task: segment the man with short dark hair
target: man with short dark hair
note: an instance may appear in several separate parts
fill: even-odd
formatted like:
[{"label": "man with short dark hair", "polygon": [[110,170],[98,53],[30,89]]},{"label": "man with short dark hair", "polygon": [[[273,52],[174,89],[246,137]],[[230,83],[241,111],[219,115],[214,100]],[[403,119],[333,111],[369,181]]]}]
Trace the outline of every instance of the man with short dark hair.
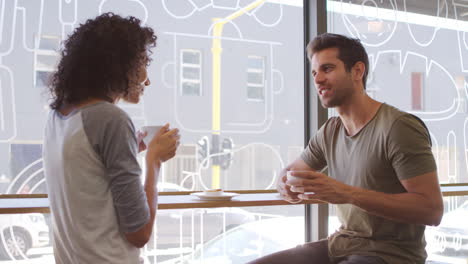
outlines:
[{"label": "man with short dark hair", "polygon": [[[424,234],[425,225],[439,225],[443,214],[443,205],[429,133],[423,122],[417,117],[370,98],[364,90],[369,66],[367,54],[359,40],[335,34],[326,33],[318,36],[308,45],[307,50],[317,93],[323,106],[327,108],[334,107],[340,116],[330,118],[311,139],[299,158],[282,170],[278,183],[278,190],[285,200],[295,202],[306,199],[316,199],[337,205],[337,212],[342,226],[327,239],[306,244],[261,258],[250,263],[256,264],[291,263],[325,264],[329,263],[350,264],[397,264],[424,263],[426,258]],[[287,171],[297,178],[288,180],[286,176]],[[328,176],[319,171],[328,168]]]}]

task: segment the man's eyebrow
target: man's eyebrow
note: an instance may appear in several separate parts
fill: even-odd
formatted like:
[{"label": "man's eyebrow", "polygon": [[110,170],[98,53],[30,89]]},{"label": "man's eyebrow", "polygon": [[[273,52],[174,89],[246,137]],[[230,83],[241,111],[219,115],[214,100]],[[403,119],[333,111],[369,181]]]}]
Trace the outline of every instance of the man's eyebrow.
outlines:
[{"label": "man's eyebrow", "polygon": [[320,67],[320,68],[327,67],[331,67],[329,66],[335,67],[336,65],[337,64],[329,63],[323,63],[325,64],[321,64]]}]

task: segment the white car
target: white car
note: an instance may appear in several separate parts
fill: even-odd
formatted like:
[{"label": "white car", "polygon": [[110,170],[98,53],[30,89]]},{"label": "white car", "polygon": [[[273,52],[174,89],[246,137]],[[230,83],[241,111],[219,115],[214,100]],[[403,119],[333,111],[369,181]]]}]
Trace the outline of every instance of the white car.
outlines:
[{"label": "white car", "polygon": [[33,213],[31,214],[12,214],[0,215],[0,257],[3,259],[13,259],[15,260],[27,258],[26,256],[29,249],[37,247],[45,246],[49,244],[49,228],[46,223],[44,216],[38,213]]},{"label": "white car", "polygon": [[[238,208],[213,208],[209,209],[201,208],[189,209],[191,210],[184,209],[162,210],[158,210],[156,218],[155,235],[158,248],[166,248],[183,245],[199,244],[210,240],[216,236],[232,228],[255,220],[255,216],[245,210]],[[158,192],[190,191],[189,190],[173,183],[158,183]]]},{"label": "white car", "polygon": [[[160,264],[243,264],[269,254],[294,247],[304,243],[305,239],[305,228],[304,217],[283,217],[273,218],[247,223],[232,229],[216,237],[202,246],[199,246],[193,253],[181,258],[169,260]],[[329,218],[329,233],[334,232],[340,225],[338,219],[333,216]]]},{"label": "white car", "polygon": [[444,214],[443,218],[439,226],[428,228],[426,232],[426,238],[430,247],[429,251],[436,253],[453,254],[468,256],[468,226],[466,222],[468,218],[468,200],[456,209],[450,212]]}]

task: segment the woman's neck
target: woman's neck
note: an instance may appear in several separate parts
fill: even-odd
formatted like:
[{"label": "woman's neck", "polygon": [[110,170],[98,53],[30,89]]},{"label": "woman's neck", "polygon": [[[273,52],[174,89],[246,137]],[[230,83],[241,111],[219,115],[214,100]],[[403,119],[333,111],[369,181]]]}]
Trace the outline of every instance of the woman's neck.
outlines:
[{"label": "woman's neck", "polygon": [[103,102],[106,101],[106,100],[94,98],[90,98],[88,99],[87,99],[78,103],[72,104],[66,104],[61,107],[58,111],[61,114],[65,116],[76,110],[86,106],[94,104],[99,102]]}]

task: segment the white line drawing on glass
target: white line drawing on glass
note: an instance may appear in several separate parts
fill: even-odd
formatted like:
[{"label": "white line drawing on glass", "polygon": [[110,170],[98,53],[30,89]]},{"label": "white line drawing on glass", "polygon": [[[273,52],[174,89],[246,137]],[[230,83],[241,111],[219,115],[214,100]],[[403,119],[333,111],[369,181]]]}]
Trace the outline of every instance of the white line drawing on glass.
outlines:
[{"label": "white line drawing on glass", "polygon": [[459,48],[460,56],[461,70],[464,72],[468,72],[468,0],[453,0],[453,3],[455,12],[455,16],[458,34],[457,33]]},{"label": "white line drawing on glass", "polygon": [[[447,87],[449,87],[447,93],[450,93],[454,95],[449,105],[443,106],[443,110],[431,111],[409,111],[409,112],[418,116],[425,121],[437,121],[446,120],[454,116],[457,112],[460,106],[460,101],[461,95],[459,90],[453,77],[447,69],[437,62],[424,55],[414,52],[405,52],[404,55],[402,50],[383,50],[376,53],[374,65],[370,65],[371,70],[374,72],[379,65],[379,61],[386,55],[393,55],[399,64],[399,70],[401,75],[403,73],[406,66],[410,60],[419,60],[424,61],[425,65],[426,79],[431,78],[435,78],[447,81]],[[431,71],[437,72],[438,75],[434,75]],[[431,84],[430,80],[425,83]]]},{"label": "white line drawing on glass", "polygon": [[198,11],[201,11],[211,6],[212,6],[212,0],[188,0],[192,5],[196,7]]},{"label": "white line drawing on glass", "polygon": [[[282,86],[273,92],[271,83],[273,83],[273,73],[282,76],[280,71],[274,68],[273,57],[274,59],[274,47],[281,45],[281,43],[228,37],[220,37],[221,40],[226,41],[239,42],[239,44],[250,45],[258,45],[268,51],[270,62],[266,69],[269,73],[270,78],[265,81],[266,88],[264,111],[263,119],[256,122],[227,122],[223,124],[229,127],[221,129],[222,132],[229,133],[249,134],[256,133],[260,134],[266,132],[270,127],[273,120],[274,112],[274,95],[283,90]],[[190,39],[203,39],[207,41],[211,40],[213,36],[194,34],[187,34],[172,32],[165,32],[165,34],[172,35],[174,40],[174,52],[175,62],[170,62],[173,67],[173,78],[177,80],[179,74],[180,62],[178,49],[179,49],[178,42],[190,41]],[[179,108],[179,97],[180,99],[178,89],[174,89],[174,111],[177,124],[183,129],[192,132],[210,133],[212,131],[208,128],[201,128],[191,127],[185,124],[183,120],[183,113],[180,113]],[[166,85],[170,83],[181,83],[171,81],[167,76],[167,72],[163,72],[162,75]],[[168,70],[169,66],[163,68]],[[210,115],[210,113],[206,113],[203,115]],[[238,128],[242,125],[243,129]]]},{"label": "white line drawing on glass", "polygon": [[223,9],[228,10],[237,10],[239,7],[239,0],[211,0],[213,8]]},{"label": "white line drawing on glass", "polygon": [[[264,147],[270,150],[274,155],[277,159],[278,168],[284,168],[284,162],[279,151],[275,149],[272,145],[258,142],[253,142],[255,143],[250,143],[238,148],[232,150],[232,154],[239,152],[248,148],[252,148],[258,146]],[[193,172],[185,171],[187,177],[193,177],[193,182],[197,181],[203,189],[209,189],[210,187],[204,182],[202,170],[210,170],[209,166],[198,166],[197,171]],[[272,177],[270,182],[265,186],[256,186],[256,188],[269,189],[273,187],[276,182],[278,176],[277,171],[273,169],[272,172]],[[212,159],[214,157],[219,157],[228,154],[224,153],[211,153],[200,163],[205,164],[209,164],[208,160]],[[276,162],[272,160],[272,163]],[[184,179],[184,181],[188,179]],[[240,155],[242,154],[237,154]]]},{"label": "white line drawing on glass", "polygon": [[[258,45],[262,47],[261,50],[266,50],[265,55],[269,60],[266,67],[266,75],[269,79],[265,79],[265,103],[263,107],[263,119],[249,122],[232,120],[233,121],[226,120],[223,124],[222,132],[245,133],[263,133],[268,130],[271,125],[273,118],[273,95],[280,94],[283,88],[282,82],[283,77],[281,72],[274,68],[274,57],[273,50],[274,46],[281,45],[281,43],[246,39],[243,38],[241,30],[232,20],[228,15],[227,19],[219,19],[214,21],[209,28],[207,35],[172,32],[164,32],[173,36],[174,44],[174,61],[166,63],[163,68],[162,78],[163,84],[167,86],[173,83],[180,83],[180,60],[181,62],[179,49],[186,49],[178,43],[201,41],[207,42],[212,41],[222,41],[225,43],[235,43],[235,46],[246,45]],[[177,124],[183,129],[192,132],[197,132],[208,133],[214,130],[207,127],[194,127],[188,124],[182,119],[184,115],[179,111],[178,89],[174,89],[174,104]],[[223,36],[216,29],[220,24],[231,26],[231,33],[236,32],[237,36]],[[259,5],[249,10],[247,8],[239,10],[233,13],[233,17],[251,13],[261,6],[264,1],[257,1],[252,3]],[[276,77],[281,80],[280,85],[273,88],[273,78]],[[176,81],[172,81],[168,77],[169,66],[174,69],[171,74]],[[208,62],[214,57],[208,57],[205,55],[207,59],[204,67],[215,67]],[[246,60],[249,55],[255,54],[245,54]],[[208,112],[203,115],[211,115]],[[204,46],[211,46],[209,43]]]},{"label": "white line drawing on glass", "polygon": [[457,161],[457,141],[455,132],[452,130],[448,133],[447,137],[448,155],[448,161],[449,166],[446,168],[448,169],[447,173],[449,181],[449,183],[455,183],[459,182],[458,175],[457,170],[458,172]]},{"label": "white line drawing on glass", "polygon": [[[438,1],[440,0],[425,0],[427,3],[427,5],[432,5],[428,2],[437,2],[431,4],[434,5],[438,8],[431,8],[431,10],[435,10],[436,14],[431,17],[434,22],[437,26],[433,27],[412,29],[414,28],[414,24],[408,22],[406,23],[411,37],[415,43],[419,45],[424,47],[428,46],[432,43],[435,38],[438,31],[439,30],[444,18],[448,18],[448,9],[446,0]],[[408,17],[407,3],[418,0],[404,0],[404,11]],[[426,36],[430,36],[429,38]]]},{"label": "white line drawing on glass", "polygon": [[[171,10],[172,8],[169,3],[175,4],[174,3],[174,1],[166,0],[162,0],[162,4],[164,9],[168,14],[177,19],[183,19],[187,18],[191,16],[197,11],[203,10],[204,9],[212,4],[204,6],[199,9],[192,1],[188,0],[181,2],[179,0],[176,6],[177,11]],[[185,13],[179,14],[174,13],[176,12],[180,12],[181,10]],[[184,10],[182,9],[188,9],[188,11]]]},{"label": "white line drawing on glass", "polygon": [[[352,4],[350,0],[349,3],[344,3],[348,0],[341,0],[340,3],[333,1],[328,1],[327,4],[329,4],[328,9],[335,12],[340,13],[343,23],[348,31],[352,36],[361,40],[365,45],[375,47],[382,46],[390,40],[394,34],[398,23],[397,14],[397,4],[395,0],[364,0],[360,5]],[[379,4],[382,4],[387,2],[392,9],[379,8]]]},{"label": "white line drawing on glass", "polygon": [[[459,180],[457,176],[457,142],[455,133],[452,129],[447,135],[447,147],[448,163],[447,172],[449,183],[455,183],[459,182]],[[454,210],[458,208],[458,197],[452,196],[454,197],[448,197],[448,204],[447,209],[449,212]]]},{"label": "white line drawing on glass", "polygon": [[2,57],[10,54],[13,50],[16,30],[17,14],[16,10],[17,4],[17,0],[13,1],[1,1],[0,20],[0,142],[9,142],[17,136],[16,115],[16,102],[15,98],[13,73],[10,68],[2,63]]},{"label": "white line drawing on glass", "polygon": [[99,4],[99,14],[102,14],[106,12],[112,12],[126,16],[130,15],[139,18],[142,22],[142,24],[146,24],[148,19],[148,9],[142,1],[138,0],[102,0]]},{"label": "white line drawing on glass", "polygon": [[16,112],[15,95],[13,90],[14,84],[13,73],[10,68],[0,64],[0,142],[8,142],[16,138],[17,133],[16,118]]},{"label": "white line drawing on glass", "polygon": [[[274,7],[278,9],[278,15],[275,21],[274,19],[273,22],[267,23],[263,21],[262,20],[259,15],[263,10],[264,12],[265,8],[261,8],[268,3],[267,2],[263,2],[260,6],[249,13],[247,14],[253,16],[256,21],[263,26],[268,27],[273,27],[277,26],[282,19],[283,15],[283,7],[282,2],[279,3],[275,5],[269,4],[270,8]],[[271,16],[271,12],[269,10],[267,15]]]},{"label": "white line drawing on glass", "polygon": [[[27,7],[22,7],[18,6],[16,9],[18,13],[21,17],[23,33],[23,46],[27,51],[32,52],[38,48],[39,42],[36,37],[42,35],[42,30],[44,7],[44,0],[36,1],[28,3]],[[28,32],[28,28],[32,28],[30,27],[34,28],[31,33]],[[27,44],[28,43],[32,43],[32,47]],[[38,7],[33,5],[40,5]],[[29,38],[33,38],[30,41]],[[33,27],[36,26],[36,28]]]},{"label": "white line drawing on glass", "polygon": [[[162,0],[162,4],[164,9],[168,14],[177,19],[185,19],[190,17],[196,12],[200,12],[210,7],[214,9],[223,10],[238,11],[248,6],[250,4],[245,4],[245,6],[242,6],[239,0],[192,0],[178,1]],[[283,1],[271,1],[273,5],[269,5],[272,7],[278,8],[278,15],[276,19],[269,23],[262,20],[256,12],[260,12],[263,6],[270,1],[265,1],[253,10],[246,11],[245,14],[254,18],[257,22],[266,27],[273,27],[277,25],[282,19],[283,13]],[[253,0],[248,3],[253,3],[257,0]],[[269,16],[271,16],[271,12],[269,12]]]},{"label": "white line drawing on glass", "polygon": [[465,81],[464,85],[464,89],[467,101],[468,99],[468,80],[466,81]]},{"label": "white line drawing on glass", "polygon": [[[22,169],[18,174],[13,177],[14,180],[10,183],[5,193],[10,194],[20,193],[21,188],[15,188],[17,182],[21,179],[23,175],[28,175],[27,180],[22,183],[23,188],[25,184],[35,176],[42,172],[43,170],[42,161],[44,160],[41,158],[32,162],[27,166]],[[34,169],[38,163],[39,165],[39,169],[37,170]],[[29,173],[30,169],[33,169],[33,171],[33,173]]]},{"label": "white line drawing on glass", "polygon": [[66,39],[68,34],[73,30],[74,26],[77,22],[78,18],[78,9],[77,4],[78,6],[78,0],[59,0],[59,20],[62,25],[62,35],[61,39]]}]

